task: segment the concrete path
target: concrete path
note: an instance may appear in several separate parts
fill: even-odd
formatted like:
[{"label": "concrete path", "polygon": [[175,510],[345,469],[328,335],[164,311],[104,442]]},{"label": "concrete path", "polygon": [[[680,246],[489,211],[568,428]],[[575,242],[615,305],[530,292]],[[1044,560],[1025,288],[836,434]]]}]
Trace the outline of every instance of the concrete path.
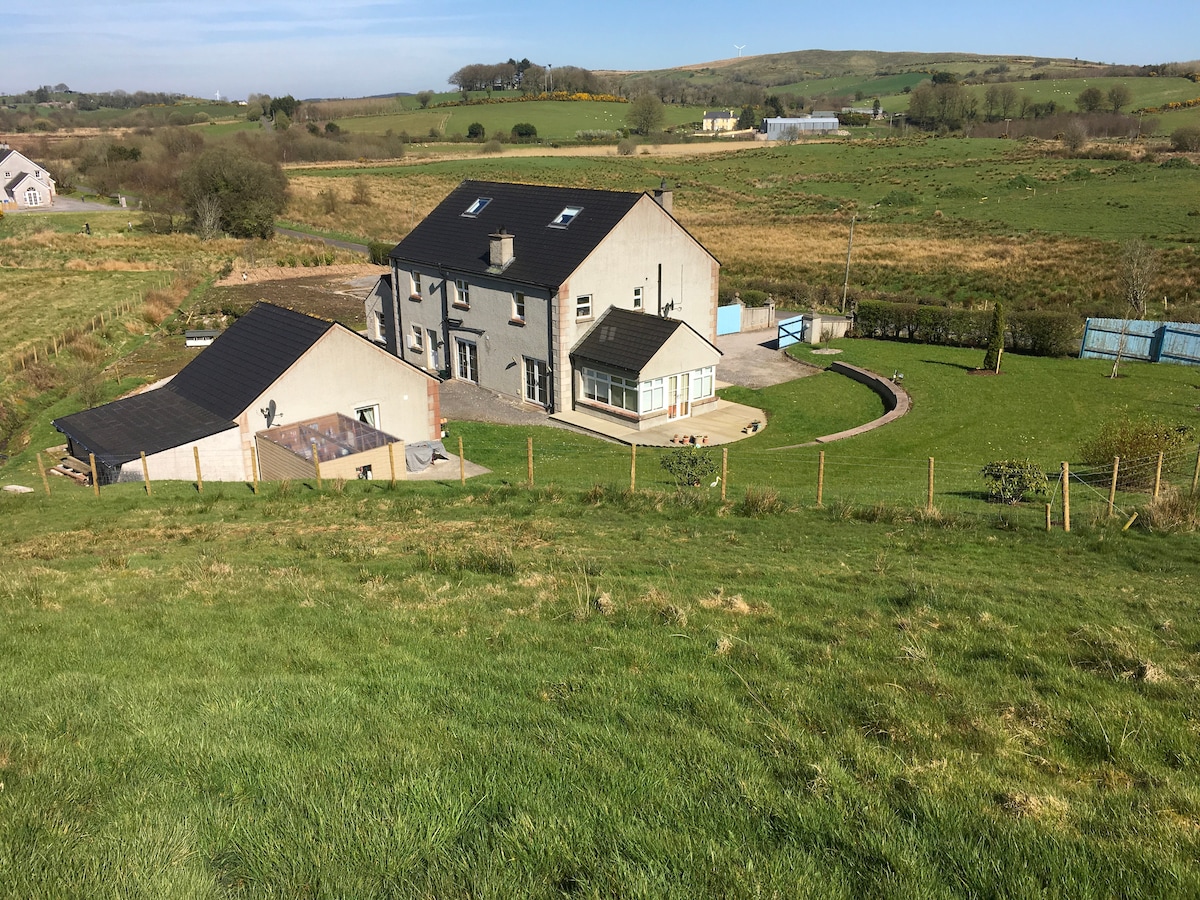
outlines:
[{"label": "concrete path", "polygon": [[113,204],[79,200],[74,198],[56,196],[51,207],[40,207],[6,210],[4,214],[17,213],[67,213],[90,212],[128,212],[132,215],[138,210],[130,209],[124,210],[119,206]]},{"label": "concrete path", "polygon": [[344,241],[310,234],[280,227],[274,227],[275,233],[286,237],[303,240],[312,241],[366,255],[369,251],[368,245]]},{"label": "concrete path", "polygon": [[779,349],[775,329],[718,336],[716,345],[724,355],[718,363],[717,376],[721,385],[730,384],[757,389],[783,383],[807,376],[817,374],[823,370],[795,359]]}]

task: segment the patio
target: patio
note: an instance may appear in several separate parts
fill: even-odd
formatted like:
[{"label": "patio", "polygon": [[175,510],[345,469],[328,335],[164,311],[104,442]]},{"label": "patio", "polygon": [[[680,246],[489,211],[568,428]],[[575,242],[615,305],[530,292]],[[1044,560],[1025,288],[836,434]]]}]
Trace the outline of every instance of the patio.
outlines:
[{"label": "patio", "polygon": [[[717,445],[737,442],[760,432],[767,427],[767,418],[763,410],[721,399],[714,409],[703,414],[677,419],[651,429],[641,430],[629,429],[617,423],[572,410],[551,414],[550,419],[576,429],[621,443],[643,446],[671,446],[692,442],[686,439],[694,437],[697,444]],[[751,430],[751,422],[759,422],[757,432]]]}]

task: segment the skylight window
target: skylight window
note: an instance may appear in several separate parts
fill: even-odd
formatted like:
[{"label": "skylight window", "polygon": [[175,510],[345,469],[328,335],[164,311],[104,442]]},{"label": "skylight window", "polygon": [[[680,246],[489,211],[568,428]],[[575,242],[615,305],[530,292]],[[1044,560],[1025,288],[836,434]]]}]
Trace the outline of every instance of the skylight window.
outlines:
[{"label": "skylight window", "polygon": [[463,214],[464,216],[475,217],[491,202],[491,198],[482,197],[476,199],[467,209]]},{"label": "skylight window", "polygon": [[551,226],[564,227],[568,226],[582,211],[582,207],[574,206],[568,206],[551,222]]}]

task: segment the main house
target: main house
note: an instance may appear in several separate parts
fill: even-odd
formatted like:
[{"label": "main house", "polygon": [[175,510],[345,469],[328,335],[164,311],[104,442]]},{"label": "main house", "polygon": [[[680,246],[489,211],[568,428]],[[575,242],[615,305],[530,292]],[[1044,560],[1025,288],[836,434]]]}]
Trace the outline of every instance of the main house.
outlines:
[{"label": "main house", "polygon": [[0,209],[19,209],[51,206],[56,194],[55,182],[44,168],[17,151],[10,149],[7,144],[0,143],[0,183],[3,187],[0,197]]},{"label": "main house", "polygon": [[85,462],[95,454],[100,484],[142,479],[141,453],[146,455],[146,470],[152,479],[192,479],[195,475],[194,453],[198,452],[205,481],[248,481],[256,466],[263,473],[267,452],[278,458],[277,446],[298,446],[301,453],[311,453],[313,444],[339,458],[391,443],[431,441],[440,437],[438,379],[398,359],[342,325],[260,302],[202,351],[165,386],[58,419],[52,424],[68,437],[68,455]]},{"label": "main house", "polygon": [[[713,370],[720,353],[715,349],[719,263],[672,215],[672,192],[663,187],[653,194],[465,180],[391,251],[391,285],[380,283],[383,339],[389,351],[426,370],[473,383],[551,412],[573,409],[614,416],[640,429],[715,401]],[[603,317],[611,309],[630,313],[619,322],[621,338],[658,341],[639,350],[638,358],[656,364],[644,372],[629,369],[632,359],[617,353],[609,366],[603,353],[574,354],[592,331],[617,326]],[[675,368],[670,372],[660,371],[668,358]]]}]

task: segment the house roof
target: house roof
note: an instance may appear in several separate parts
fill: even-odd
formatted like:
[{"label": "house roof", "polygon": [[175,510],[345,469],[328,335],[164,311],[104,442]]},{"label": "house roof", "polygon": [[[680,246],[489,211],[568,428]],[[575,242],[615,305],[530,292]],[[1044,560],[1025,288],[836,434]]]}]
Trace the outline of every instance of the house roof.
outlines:
[{"label": "house roof", "polygon": [[[400,263],[449,270],[457,273],[481,275],[490,274],[490,235],[503,229],[514,237],[514,259],[503,271],[504,280],[556,290],[643,197],[642,193],[466,180],[453,191],[391,251],[390,257]],[[551,224],[570,206],[580,210],[565,227]],[[465,215],[473,203],[484,198],[490,200],[474,215]]]},{"label": "house roof", "polygon": [[266,303],[259,303],[241,317],[171,380],[162,390],[169,390],[226,419],[235,419],[282,375],[335,324]]},{"label": "house roof", "polygon": [[54,420],[55,427],[94,454],[102,462],[108,465],[121,464],[137,458],[141,452],[151,454],[182,445],[237,427],[230,418],[218,415],[163,387]]},{"label": "house roof", "polygon": [[610,306],[571,351],[571,358],[632,372],[641,372],[665,344],[681,329],[689,331],[706,344],[714,346],[685,322]]}]

